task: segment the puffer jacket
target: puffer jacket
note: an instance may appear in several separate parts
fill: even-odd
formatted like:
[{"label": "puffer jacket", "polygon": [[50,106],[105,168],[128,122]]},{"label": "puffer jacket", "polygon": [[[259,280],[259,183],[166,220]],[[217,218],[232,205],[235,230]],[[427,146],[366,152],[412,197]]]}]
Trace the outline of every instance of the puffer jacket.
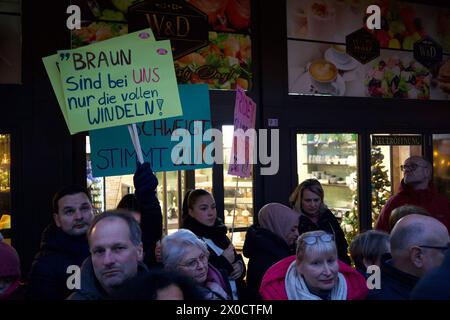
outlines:
[{"label": "puffer jacket", "polygon": [[[288,269],[292,262],[296,259],[295,255],[283,259],[271,267],[264,275],[260,289],[260,293],[264,301],[265,300],[288,300],[288,299],[285,287],[285,277]],[[368,293],[368,289],[364,277],[357,271],[343,262],[339,261],[339,272],[342,273],[346,280],[347,286],[347,300],[362,300],[366,298]]]}]

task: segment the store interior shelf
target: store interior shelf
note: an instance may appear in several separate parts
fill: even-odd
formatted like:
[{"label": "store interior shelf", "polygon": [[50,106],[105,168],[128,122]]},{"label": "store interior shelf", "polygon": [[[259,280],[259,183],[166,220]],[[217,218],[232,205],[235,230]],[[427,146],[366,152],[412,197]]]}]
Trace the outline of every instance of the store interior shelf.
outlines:
[{"label": "store interior shelf", "polygon": [[307,163],[303,163],[303,165],[320,165],[337,166],[341,166],[352,167],[356,167],[356,165],[342,164],[323,163],[316,163],[311,162]]},{"label": "store interior shelf", "polygon": [[324,183],[320,183],[324,186],[337,187],[343,187],[347,188],[349,187],[345,184],[336,184]]},{"label": "store interior shelf", "polygon": [[[252,204],[252,198],[237,198],[236,204]],[[234,202],[235,198],[225,198],[224,201],[225,204],[234,204]]]}]

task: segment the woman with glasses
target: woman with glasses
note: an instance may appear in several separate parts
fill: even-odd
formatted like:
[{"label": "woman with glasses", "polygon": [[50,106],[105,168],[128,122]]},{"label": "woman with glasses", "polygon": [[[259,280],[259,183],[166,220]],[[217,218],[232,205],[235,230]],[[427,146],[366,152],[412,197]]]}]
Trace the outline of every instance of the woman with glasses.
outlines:
[{"label": "woman with glasses", "polygon": [[302,234],[297,240],[296,255],[285,258],[274,265],[265,273],[261,284],[260,293],[264,300],[360,300],[366,298],[368,291],[365,279],[359,272],[338,260],[336,246],[332,235],[322,231],[315,231]]},{"label": "woman with glasses", "polygon": [[242,299],[245,295],[245,283],[243,279],[245,275],[245,267],[243,261],[242,256],[237,253],[233,245],[227,235],[227,228],[221,219],[217,217],[216,205],[213,197],[208,191],[201,189],[197,189],[191,191],[186,194],[183,202],[183,207],[182,228],[191,230],[195,235],[204,240],[208,248],[210,255],[209,261],[211,265],[222,271],[226,272],[226,278],[230,284],[232,291],[232,296],[233,300]]},{"label": "woman with glasses", "polygon": [[230,300],[230,289],[220,272],[208,263],[209,256],[209,252],[205,243],[189,230],[183,229],[179,230],[163,238],[161,245],[161,252],[163,267],[168,271],[175,271],[185,275],[192,279],[198,286],[204,300]]},{"label": "woman with glasses", "polygon": [[298,226],[299,214],[288,207],[278,203],[270,203],[261,208],[258,214],[258,222],[259,226],[253,225],[247,231],[243,249],[244,256],[249,258],[248,264],[247,277],[246,279],[249,297],[256,299],[261,299],[258,291],[261,283],[262,278],[269,267],[282,259],[295,253],[295,242],[298,237]]},{"label": "woman with glasses", "polygon": [[324,191],[319,181],[315,179],[306,179],[294,190],[289,199],[289,203],[293,209],[300,213],[299,224],[299,235],[311,231],[322,230],[333,235],[336,242],[338,256],[340,260],[350,265],[351,262],[347,252],[348,245],[343,231],[338,221],[334,215],[323,202],[324,196]]}]

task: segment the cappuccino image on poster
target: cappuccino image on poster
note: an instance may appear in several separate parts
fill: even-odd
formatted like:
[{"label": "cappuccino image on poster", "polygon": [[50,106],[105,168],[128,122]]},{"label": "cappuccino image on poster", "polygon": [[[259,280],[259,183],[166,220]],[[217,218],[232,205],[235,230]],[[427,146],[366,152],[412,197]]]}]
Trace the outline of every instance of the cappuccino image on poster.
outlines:
[{"label": "cappuccino image on poster", "polygon": [[[390,98],[431,100],[448,100],[450,91],[450,56],[444,54],[443,61],[429,69],[414,59],[413,53],[396,50],[381,50],[379,57],[363,65],[347,54],[345,45],[318,43],[306,41],[289,40],[288,45],[288,60],[289,94],[294,95],[341,95],[359,97]],[[337,77],[333,76],[337,68]]]}]

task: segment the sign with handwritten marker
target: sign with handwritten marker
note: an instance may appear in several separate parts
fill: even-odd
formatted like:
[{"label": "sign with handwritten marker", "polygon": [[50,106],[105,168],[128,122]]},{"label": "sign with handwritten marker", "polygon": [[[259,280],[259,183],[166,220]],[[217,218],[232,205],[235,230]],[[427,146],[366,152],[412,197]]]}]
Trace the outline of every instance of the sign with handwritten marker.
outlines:
[{"label": "sign with handwritten marker", "polygon": [[[252,175],[254,146],[254,141],[251,139],[246,140],[245,135],[248,129],[255,129],[256,109],[256,104],[250,97],[246,96],[245,91],[239,87],[236,90],[236,94],[234,118],[234,130],[233,141],[230,158],[230,162],[227,174],[242,177],[249,177]],[[244,146],[244,148],[240,148],[239,146]],[[243,134],[239,134],[240,131]]]},{"label": "sign with handwritten marker", "polygon": [[[186,151],[193,155],[195,148],[203,149],[204,145],[196,145],[197,137],[202,137],[205,131],[211,128],[210,104],[208,87],[205,83],[197,85],[179,85],[179,93],[183,109],[183,116],[144,122],[137,124],[138,133],[144,159],[150,162],[154,171],[188,170],[212,167],[205,162],[194,164],[183,164],[177,165],[172,162],[171,155],[172,149],[180,142],[171,140],[172,133],[177,129],[186,129],[191,136],[191,150]],[[127,126],[118,126],[110,128],[89,131],[90,138],[91,156],[93,175],[97,177],[131,174],[136,171],[136,152],[133,146],[127,130]]]},{"label": "sign with handwritten marker", "polygon": [[178,116],[182,114],[171,52],[170,41],[162,41],[154,42],[144,41],[135,35],[125,35],[119,44],[110,44],[86,47],[64,51],[58,51],[62,87],[64,94],[68,121],[73,132],[77,132],[164,118]]},{"label": "sign with handwritten marker", "polygon": [[[61,82],[59,67],[59,58],[57,53],[53,55],[42,58],[45,68],[55,94],[62,113],[66,122],[70,133],[72,134],[76,133],[70,128],[70,122],[69,122],[65,103],[63,90]],[[155,38],[151,29],[147,27],[147,29],[140,30],[129,34],[128,36],[134,37],[138,37],[141,39],[146,39],[146,41],[155,41]],[[117,37],[94,43],[88,47],[93,47],[101,45],[118,45],[123,41],[121,37]]]}]

